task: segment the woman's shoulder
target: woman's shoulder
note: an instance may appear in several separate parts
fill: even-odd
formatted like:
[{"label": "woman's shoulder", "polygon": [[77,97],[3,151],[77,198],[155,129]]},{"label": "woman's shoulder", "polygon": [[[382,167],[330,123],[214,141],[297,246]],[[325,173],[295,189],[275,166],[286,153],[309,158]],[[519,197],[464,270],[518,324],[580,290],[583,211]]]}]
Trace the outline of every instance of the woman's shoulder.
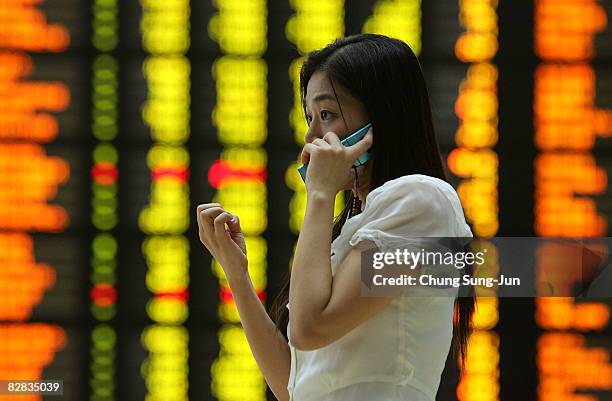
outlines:
[{"label": "woman's shoulder", "polygon": [[370,213],[378,214],[399,213],[405,213],[409,211],[413,213],[422,213],[429,216],[435,216],[441,219],[454,219],[458,228],[458,232],[465,236],[471,236],[471,231],[466,223],[461,201],[454,187],[444,180],[435,177],[422,174],[409,174],[388,181],[371,191],[367,196],[366,207],[370,204]]},{"label": "woman's shoulder", "polygon": [[409,192],[415,192],[423,195],[430,200],[432,196],[443,194],[447,197],[457,197],[456,192],[450,184],[439,178],[422,174],[409,174],[388,181],[371,191],[366,198],[366,202],[385,199],[391,199],[401,197],[405,195]]}]

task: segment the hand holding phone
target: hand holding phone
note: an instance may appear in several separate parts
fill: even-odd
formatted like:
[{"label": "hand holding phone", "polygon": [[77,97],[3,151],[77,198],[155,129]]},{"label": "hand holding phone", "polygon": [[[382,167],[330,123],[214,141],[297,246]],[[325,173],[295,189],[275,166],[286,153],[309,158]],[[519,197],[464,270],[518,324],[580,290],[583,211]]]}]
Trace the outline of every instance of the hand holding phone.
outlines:
[{"label": "hand holding phone", "polygon": [[[363,138],[371,127],[371,123],[368,123],[341,141],[343,145],[348,147],[353,145]],[[366,152],[358,157],[354,163],[352,167],[357,167],[364,164],[372,158],[371,152]],[[303,181],[305,182],[308,162],[297,168],[301,176]]]}]

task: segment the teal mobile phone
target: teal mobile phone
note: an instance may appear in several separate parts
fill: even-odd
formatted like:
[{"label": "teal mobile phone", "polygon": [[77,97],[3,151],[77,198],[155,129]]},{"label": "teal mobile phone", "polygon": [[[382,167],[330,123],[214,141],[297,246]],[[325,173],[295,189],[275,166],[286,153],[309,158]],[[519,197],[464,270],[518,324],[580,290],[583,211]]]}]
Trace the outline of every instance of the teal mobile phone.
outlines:
[{"label": "teal mobile phone", "polygon": [[[344,146],[352,146],[364,137],[371,126],[371,123],[368,123],[341,141]],[[365,152],[354,162],[353,167],[357,167],[364,164],[373,157],[370,152]],[[304,164],[297,168],[304,182],[305,180],[308,163]]]}]

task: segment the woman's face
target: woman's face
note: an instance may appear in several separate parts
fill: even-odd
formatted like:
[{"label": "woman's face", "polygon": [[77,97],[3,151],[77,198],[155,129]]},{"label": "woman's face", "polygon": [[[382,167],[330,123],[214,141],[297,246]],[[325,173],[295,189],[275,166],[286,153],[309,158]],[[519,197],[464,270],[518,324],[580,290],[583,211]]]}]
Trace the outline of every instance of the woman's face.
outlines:
[{"label": "woman's face", "polygon": [[[333,89],[326,72],[316,71],[311,77],[308,83],[305,100],[306,106],[306,118],[309,126],[305,136],[305,143],[310,143],[317,138],[322,138],[328,132],[332,131],[342,140],[369,122],[369,116],[362,102],[353,97],[343,86],[335,81]],[[370,162],[358,167],[359,181],[360,187],[367,187],[372,163]],[[343,189],[350,189],[354,187],[354,179],[346,183]],[[343,106],[341,114],[338,102]],[[334,87],[338,98],[334,94]]]}]

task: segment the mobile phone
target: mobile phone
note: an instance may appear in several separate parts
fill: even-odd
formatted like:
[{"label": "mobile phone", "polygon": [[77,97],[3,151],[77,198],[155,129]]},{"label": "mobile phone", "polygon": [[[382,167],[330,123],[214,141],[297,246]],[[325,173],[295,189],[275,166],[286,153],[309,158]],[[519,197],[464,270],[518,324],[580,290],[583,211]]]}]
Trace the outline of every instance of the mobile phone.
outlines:
[{"label": "mobile phone", "polygon": [[[368,123],[341,141],[344,146],[352,146],[364,137],[368,131],[371,126],[371,123]],[[364,154],[360,155],[354,163],[352,167],[357,167],[364,164],[373,157],[370,152],[365,152]],[[306,163],[297,168],[301,176],[304,182],[306,178],[307,167],[308,163]]]}]

